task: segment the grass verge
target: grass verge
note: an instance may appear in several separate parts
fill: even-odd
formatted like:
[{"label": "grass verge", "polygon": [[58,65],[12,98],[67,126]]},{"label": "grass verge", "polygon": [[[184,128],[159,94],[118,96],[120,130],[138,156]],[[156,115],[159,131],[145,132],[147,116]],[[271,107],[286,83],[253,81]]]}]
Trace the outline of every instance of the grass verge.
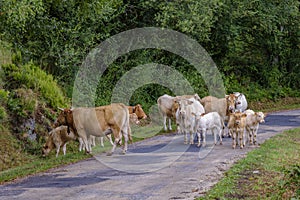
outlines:
[{"label": "grass verge", "polygon": [[248,153],[246,158],[239,160],[230,170],[225,173],[225,177],[218,183],[203,197],[198,199],[208,199],[300,199],[300,128],[292,130],[286,131],[268,140],[262,144],[260,148],[254,150]]}]

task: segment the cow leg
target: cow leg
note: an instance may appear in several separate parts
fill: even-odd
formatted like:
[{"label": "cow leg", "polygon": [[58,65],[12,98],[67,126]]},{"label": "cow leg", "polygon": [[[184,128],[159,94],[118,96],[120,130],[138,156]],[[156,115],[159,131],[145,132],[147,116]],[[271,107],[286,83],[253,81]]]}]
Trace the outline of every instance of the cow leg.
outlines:
[{"label": "cow leg", "polygon": [[104,147],[104,137],[101,136],[100,139],[100,143],[101,147]]},{"label": "cow leg", "polygon": [[171,118],[168,118],[169,126],[169,130],[172,130],[171,123]]},{"label": "cow leg", "polygon": [[235,149],[236,147],[236,132],[234,131],[230,131],[232,136],[232,148]]},{"label": "cow leg", "polygon": [[90,138],[87,138],[86,134],[83,134],[82,139],[84,147],[85,145],[86,153],[91,153],[91,149],[90,144],[88,139]]},{"label": "cow leg", "polygon": [[56,148],[56,156],[57,158],[60,150],[60,145],[57,145]]},{"label": "cow leg", "polygon": [[191,145],[194,144],[193,132],[191,130],[190,135],[190,143]]},{"label": "cow leg", "polygon": [[107,135],[107,137],[109,140],[112,146],[114,144],[112,140],[112,139],[111,135]]},{"label": "cow leg", "polygon": [[66,142],[63,146],[63,154],[66,155],[66,147],[67,143]]},{"label": "cow leg", "polygon": [[163,120],[164,130],[167,131],[167,128],[166,123],[167,117],[165,116],[163,116]]},{"label": "cow leg", "polygon": [[214,145],[218,144],[217,143],[216,132],[215,133],[214,129],[215,128],[211,129],[211,132],[214,138]]},{"label": "cow leg", "polygon": [[198,140],[197,147],[200,147],[201,143],[201,137],[200,136],[201,134],[200,129],[197,133]]},{"label": "cow leg", "polygon": [[248,129],[248,134],[249,142],[252,146],[253,143],[253,129],[248,128],[250,129]]},{"label": "cow leg", "polygon": [[243,131],[239,131],[239,139],[240,145],[240,149],[243,149],[243,143],[244,145],[243,138]]},{"label": "cow leg", "polygon": [[125,155],[127,151],[128,146],[127,148],[128,142],[128,134],[127,133],[123,133],[124,139],[124,146],[122,154],[124,154]]},{"label": "cow leg", "polygon": [[206,130],[202,129],[203,145],[201,146],[205,147],[206,145],[206,132],[207,134]]},{"label": "cow leg", "polygon": [[94,146],[92,147],[96,146],[96,140],[95,142],[96,138],[96,137],[91,135],[88,137],[90,137],[89,141],[90,141],[91,146]]},{"label": "cow leg", "polygon": [[220,143],[221,146],[222,144],[222,129],[224,128],[217,128],[217,132],[219,137]]},{"label": "cow leg", "polygon": [[187,133],[188,132],[184,131],[184,144],[188,144],[187,139],[188,141],[187,137]]},{"label": "cow leg", "polygon": [[256,128],[253,132],[253,140],[254,146],[257,142],[257,130]]},{"label": "cow leg", "polygon": [[110,152],[107,153],[107,156],[111,156],[114,152],[117,145],[121,139],[122,138],[121,131],[119,128],[114,128],[116,129],[112,129],[112,133],[114,134],[115,140],[113,144],[113,146]]},{"label": "cow leg", "polygon": [[85,148],[83,141],[81,137],[78,138],[79,142],[79,151],[81,152],[83,148]]}]

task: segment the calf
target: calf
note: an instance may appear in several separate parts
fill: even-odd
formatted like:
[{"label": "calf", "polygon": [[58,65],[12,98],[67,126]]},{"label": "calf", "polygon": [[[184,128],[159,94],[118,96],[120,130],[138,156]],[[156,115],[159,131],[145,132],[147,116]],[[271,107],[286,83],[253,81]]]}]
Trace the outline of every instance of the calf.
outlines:
[{"label": "calf", "polygon": [[71,130],[68,134],[68,127],[66,126],[60,126],[56,128],[49,132],[49,136],[46,142],[43,146],[42,150],[42,154],[44,157],[48,155],[52,149],[56,148],[56,157],[58,157],[60,147],[63,147],[63,153],[65,156],[66,152],[66,145],[69,141],[74,140],[77,138]]},{"label": "calf", "polygon": [[256,144],[257,140],[257,133],[259,126],[260,123],[264,123],[265,122],[264,117],[265,119],[265,114],[262,112],[255,112],[251,110],[246,110],[245,113],[247,114],[246,123],[246,128],[247,138],[251,145],[254,144]]},{"label": "calf", "polygon": [[238,144],[237,140],[239,139],[239,144],[241,149],[245,146],[244,135],[245,128],[246,124],[246,119],[247,115],[246,113],[236,112],[230,114],[228,124],[229,134],[231,134],[233,142],[232,144],[232,148],[235,149],[237,142]]},{"label": "calf", "polygon": [[203,148],[206,144],[206,134],[208,130],[212,130],[211,131],[214,136],[214,143],[216,146],[217,142],[217,134],[220,140],[220,144],[222,144],[222,131],[224,127],[224,124],[223,119],[219,114],[218,112],[211,112],[206,114],[201,114],[200,116],[196,116],[196,125],[198,140],[198,148],[200,145],[200,131],[202,132],[203,138]]}]

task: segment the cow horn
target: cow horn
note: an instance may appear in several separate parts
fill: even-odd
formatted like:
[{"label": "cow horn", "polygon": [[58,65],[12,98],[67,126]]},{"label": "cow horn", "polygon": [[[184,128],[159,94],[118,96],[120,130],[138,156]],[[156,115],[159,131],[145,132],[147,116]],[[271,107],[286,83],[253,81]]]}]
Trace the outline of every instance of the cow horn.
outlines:
[{"label": "cow horn", "polygon": [[64,111],[64,109],[59,107],[58,108],[59,110]]}]

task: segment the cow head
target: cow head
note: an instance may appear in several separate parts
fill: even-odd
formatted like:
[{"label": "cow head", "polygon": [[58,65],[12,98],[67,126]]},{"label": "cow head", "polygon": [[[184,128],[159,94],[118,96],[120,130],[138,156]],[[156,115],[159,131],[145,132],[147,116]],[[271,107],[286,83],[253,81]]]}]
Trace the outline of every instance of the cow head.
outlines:
[{"label": "cow head", "polygon": [[187,99],[183,99],[179,101],[178,102],[178,111],[180,116],[184,118],[186,115],[186,108],[189,104],[190,105],[194,103],[194,101]]},{"label": "cow head", "polygon": [[141,105],[139,104],[138,103],[135,107],[135,111],[134,112],[138,117],[138,119],[146,119],[147,117],[147,116],[143,110]]},{"label": "cow head", "polygon": [[265,119],[265,114],[262,112],[256,112],[255,114],[256,118],[259,123],[264,123],[265,122],[264,117]]},{"label": "cow head", "polygon": [[227,106],[227,110],[231,113],[233,113],[235,110],[236,105],[236,101],[237,97],[233,94],[228,94],[230,95],[226,95],[225,99],[226,97]]},{"label": "cow head", "polygon": [[235,126],[240,126],[243,120],[245,120],[247,116],[247,114],[239,112],[237,112],[230,115],[233,115],[234,119],[234,122]]},{"label": "cow head", "polygon": [[57,126],[65,125],[69,127],[70,126],[72,126],[73,122],[73,110],[71,109],[66,108],[66,109],[59,108],[61,111],[58,116],[55,122],[54,123],[54,128],[59,127]]},{"label": "cow head", "polygon": [[48,155],[51,150],[47,144],[45,144],[44,146],[43,144],[42,151],[42,156],[44,157]]},{"label": "cow head", "polygon": [[52,140],[48,138],[47,139],[47,140],[45,144],[43,145],[42,150],[42,156],[44,157],[48,155],[53,148],[53,143],[51,143]]}]

